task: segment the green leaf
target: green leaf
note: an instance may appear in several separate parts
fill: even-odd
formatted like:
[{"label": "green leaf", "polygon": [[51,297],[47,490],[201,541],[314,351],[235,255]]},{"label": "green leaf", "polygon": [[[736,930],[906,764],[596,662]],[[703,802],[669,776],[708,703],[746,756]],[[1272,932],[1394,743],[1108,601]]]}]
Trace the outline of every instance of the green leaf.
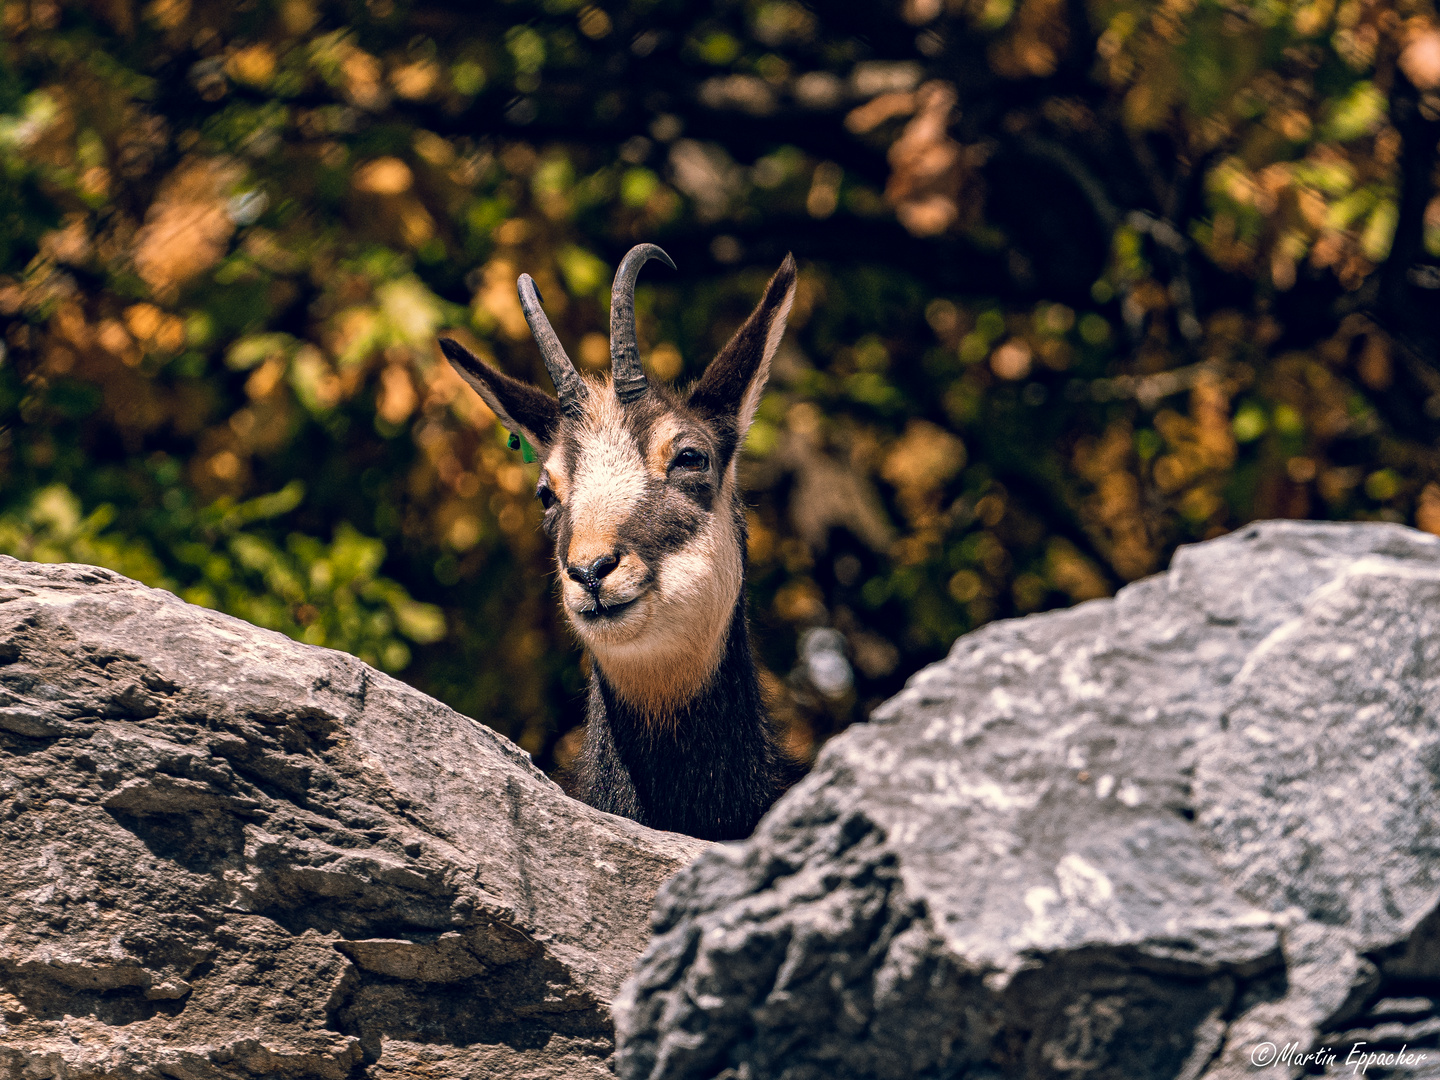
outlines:
[{"label": "green leaf", "polygon": [[1355,84],[1342,100],[1334,105],[1324,129],[1325,138],[1343,142],[1354,140],[1378,131],[1385,122],[1388,114],[1388,102],[1386,96],[1369,81],[1362,81]]}]

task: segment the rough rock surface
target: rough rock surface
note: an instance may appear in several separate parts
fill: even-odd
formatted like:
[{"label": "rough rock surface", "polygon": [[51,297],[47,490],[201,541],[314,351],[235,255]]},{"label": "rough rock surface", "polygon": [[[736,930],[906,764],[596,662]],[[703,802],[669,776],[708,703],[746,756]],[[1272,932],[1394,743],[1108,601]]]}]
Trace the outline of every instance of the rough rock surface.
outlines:
[{"label": "rough rock surface", "polygon": [[1366,1053],[1408,1047],[1409,1062],[1367,1076],[1440,1077],[1440,795],[1440,540],[1399,526],[1272,523],[1179,551],[1170,571],[1073,610],[995,624],[958,641],[948,659],[923,671],[874,719],[827,744],[813,773],[775,807],[749,842],[708,851],[660,890],[653,941],[616,1003],[617,1067],[622,1078],[1077,1077],[1100,1080],[1300,1075],[1294,1056],[1327,1046],[1336,1058],[1310,1069],[1352,1076],[1354,1042]]},{"label": "rough rock surface", "polygon": [[488,1078],[605,1077],[613,1042],[608,1005],[644,944],[651,898],[660,881],[706,846],[688,838],[651,831],[568,800],[513,744],[344,653],[304,646],[93,567],[28,565],[0,557],[0,1076],[20,1078]]}]

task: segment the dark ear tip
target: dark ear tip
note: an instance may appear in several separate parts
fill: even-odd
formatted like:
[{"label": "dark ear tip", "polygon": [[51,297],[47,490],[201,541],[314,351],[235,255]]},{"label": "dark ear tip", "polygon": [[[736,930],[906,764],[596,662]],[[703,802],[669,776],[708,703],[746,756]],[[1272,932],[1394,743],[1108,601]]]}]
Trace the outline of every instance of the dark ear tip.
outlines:
[{"label": "dark ear tip", "polygon": [[467,370],[471,370],[480,365],[480,361],[467,349],[454,339],[446,338],[439,338],[438,343],[442,352],[452,365]]},{"label": "dark ear tip", "polygon": [[779,293],[790,289],[798,277],[798,268],[792,253],[787,253],[784,259],[775,273],[767,287],[766,296],[778,298]]}]

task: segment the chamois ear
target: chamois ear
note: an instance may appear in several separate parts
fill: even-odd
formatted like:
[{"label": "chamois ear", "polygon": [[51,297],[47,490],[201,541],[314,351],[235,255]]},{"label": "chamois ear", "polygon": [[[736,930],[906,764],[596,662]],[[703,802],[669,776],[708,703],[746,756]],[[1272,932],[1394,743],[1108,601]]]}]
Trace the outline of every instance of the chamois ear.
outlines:
[{"label": "chamois ear", "polygon": [[705,416],[733,418],[737,447],[744,438],[753,419],[769,374],[771,362],[781,340],[796,291],[797,269],[792,255],[788,254],[770,281],[762,298],[749,317],[709,365],[689,396],[689,405]]},{"label": "chamois ear", "polygon": [[558,403],[546,393],[530,384],[507,375],[489,366],[453,339],[441,338],[439,342],[441,350],[460,376],[475,390],[508,430],[523,435],[542,458],[547,454],[559,426],[560,414]]}]

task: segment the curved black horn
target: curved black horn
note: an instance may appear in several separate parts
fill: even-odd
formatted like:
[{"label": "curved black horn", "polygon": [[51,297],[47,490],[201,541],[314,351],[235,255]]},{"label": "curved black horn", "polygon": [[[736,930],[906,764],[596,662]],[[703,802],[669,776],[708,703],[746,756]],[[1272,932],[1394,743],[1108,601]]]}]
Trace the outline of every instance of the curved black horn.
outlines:
[{"label": "curved black horn", "polygon": [[635,326],[634,299],[635,283],[641,266],[651,258],[658,259],[674,270],[676,265],[663,250],[653,243],[634,246],[626,255],[617,270],[612,287],[610,337],[613,379],[617,396],[622,403],[635,400],[646,392],[648,385],[639,357]]},{"label": "curved black horn", "polygon": [[562,346],[542,308],[540,294],[529,274],[521,274],[518,280],[518,291],[523,312],[542,355],[546,367],[554,383],[562,410],[573,415],[580,410],[585,391],[584,383]]}]

